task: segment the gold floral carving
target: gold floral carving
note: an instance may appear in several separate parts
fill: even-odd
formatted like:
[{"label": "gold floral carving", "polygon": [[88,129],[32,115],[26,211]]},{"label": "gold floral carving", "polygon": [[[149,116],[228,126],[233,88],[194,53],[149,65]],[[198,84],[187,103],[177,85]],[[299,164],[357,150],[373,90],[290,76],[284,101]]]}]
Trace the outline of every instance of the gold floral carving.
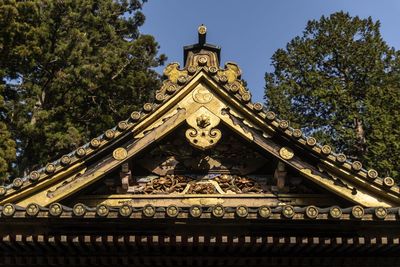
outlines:
[{"label": "gold floral carving", "polygon": [[294,157],[294,153],[293,150],[287,147],[282,147],[279,152],[280,155],[283,159],[288,160],[292,159]]},{"label": "gold floral carving", "polygon": [[127,156],[127,152],[125,148],[119,147],[121,148],[118,148],[113,151],[113,155],[114,159],[119,160],[124,160]]},{"label": "gold floral carving", "polygon": [[212,100],[213,96],[204,86],[200,85],[193,91],[193,98],[195,102],[202,104],[208,103]]},{"label": "gold floral carving", "polygon": [[143,192],[146,194],[162,194],[175,193],[179,193],[183,191],[190,180],[190,179],[187,178],[183,176],[182,176],[169,175],[165,176],[153,179],[144,186]]},{"label": "gold floral carving", "polygon": [[266,192],[260,184],[255,180],[248,177],[223,174],[213,178],[207,178],[198,180],[194,178],[181,175],[169,175],[153,178],[144,184],[136,185],[132,191],[136,194],[180,194],[184,195],[197,194],[239,194],[260,193],[264,193]]},{"label": "gold floral carving", "polygon": [[186,130],[185,135],[190,144],[198,149],[205,150],[212,147],[217,144],[220,139],[222,135],[220,130],[214,128],[220,123],[220,119],[206,108],[202,107],[196,111],[196,112],[186,119],[187,123],[192,127]]}]

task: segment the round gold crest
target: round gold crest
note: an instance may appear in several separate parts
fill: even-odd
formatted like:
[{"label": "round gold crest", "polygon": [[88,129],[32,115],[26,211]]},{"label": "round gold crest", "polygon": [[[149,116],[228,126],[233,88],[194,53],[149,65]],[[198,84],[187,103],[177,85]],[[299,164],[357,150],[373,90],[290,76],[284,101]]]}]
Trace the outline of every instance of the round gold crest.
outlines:
[{"label": "round gold crest", "polygon": [[322,146],[321,150],[323,154],[328,155],[331,153],[332,149],[329,145],[326,145]]},{"label": "round gold crest", "polygon": [[178,207],[174,205],[171,205],[167,207],[166,212],[169,217],[175,217],[177,216],[179,212],[179,208]]},{"label": "round gold crest", "polygon": [[274,112],[270,111],[269,110],[266,114],[266,118],[269,120],[274,120],[276,116],[276,114]]},{"label": "round gold crest", "polygon": [[4,186],[0,186],[0,196],[2,196],[6,194],[7,192],[7,188]]},{"label": "round gold crest", "polygon": [[118,128],[120,131],[124,131],[125,130],[128,128],[128,123],[125,121],[120,121],[118,124]]},{"label": "round gold crest", "polygon": [[12,216],[15,212],[15,206],[12,204],[8,203],[3,206],[3,210],[2,211],[3,215],[8,216]]},{"label": "round gold crest", "polygon": [[192,74],[196,73],[197,69],[197,67],[195,66],[189,66],[187,69],[189,73],[190,74]]},{"label": "round gold crest", "polygon": [[198,58],[198,61],[200,65],[205,65],[206,64],[208,60],[207,57],[203,56],[202,56]]},{"label": "round gold crest", "polygon": [[22,186],[23,184],[23,180],[20,178],[15,178],[13,181],[13,186],[14,188],[18,188]]},{"label": "round gold crest", "polygon": [[225,83],[228,81],[228,77],[226,75],[223,75],[219,76],[219,78],[220,82]]},{"label": "round gold crest", "polygon": [[118,148],[113,151],[113,155],[114,159],[119,160],[124,160],[126,158],[128,154],[125,148],[120,147]]},{"label": "round gold crest", "polygon": [[306,209],[306,214],[310,219],[314,219],[318,217],[319,212],[317,208],[314,206],[308,206]]},{"label": "round gold crest", "polygon": [[239,206],[236,208],[236,212],[237,216],[241,217],[242,218],[246,217],[248,214],[248,208],[245,206]]},{"label": "round gold crest", "polygon": [[279,122],[279,127],[282,129],[287,129],[289,126],[289,122],[285,120],[283,120]]},{"label": "round gold crest", "polygon": [[77,216],[83,216],[86,212],[86,208],[82,203],[78,203],[76,204],[75,204],[72,210],[74,215]]},{"label": "round gold crest", "polygon": [[224,216],[225,212],[225,210],[223,206],[218,204],[214,206],[212,210],[212,213],[214,216],[219,218]]},{"label": "round gold crest", "polygon": [[82,148],[78,148],[76,151],[76,155],[79,157],[82,157],[86,155],[86,151],[85,148],[81,147]]},{"label": "round gold crest", "polygon": [[139,120],[141,116],[140,112],[136,111],[132,112],[130,116],[132,120],[133,121],[135,122]]},{"label": "round gold crest", "polygon": [[47,165],[45,169],[46,173],[50,174],[54,172],[56,168],[54,164],[51,163],[47,164]]},{"label": "round gold crest", "polygon": [[101,141],[97,138],[94,138],[90,141],[90,145],[93,149],[97,148],[101,145]]},{"label": "round gold crest", "polygon": [[105,204],[101,204],[97,206],[96,210],[96,214],[101,217],[104,217],[108,215],[109,211],[109,210],[108,206],[104,205]]},{"label": "round gold crest", "polygon": [[193,98],[197,103],[204,104],[209,102],[212,100],[213,96],[207,89],[203,87],[200,87],[194,91],[193,94]]},{"label": "round gold crest", "polygon": [[71,158],[67,155],[65,155],[61,157],[60,161],[61,165],[66,166],[71,163]]},{"label": "round gold crest", "polygon": [[360,219],[363,217],[364,213],[364,209],[360,206],[356,205],[358,206],[354,206],[352,209],[352,214],[355,218]]},{"label": "round gold crest", "polygon": [[292,135],[294,136],[292,137],[299,138],[302,136],[302,131],[299,129],[294,129]]},{"label": "round gold crest", "polygon": [[263,218],[267,218],[271,216],[272,212],[270,207],[266,206],[261,206],[258,211],[259,215]]},{"label": "round gold crest", "polygon": [[29,175],[29,179],[32,181],[36,181],[38,180],[40,176],[39,172],[35,171],[32,171]]},{"label": "round gold crest", "polygon": [[165,98],[164,94],[162,93],[157,93],[156,92],[155,99],[158,103],[161,103]]},{"label": "round gold crest", "polygon": [[329,212],[330,216],[333,218],[337,219],[341,217],[342,215],[342,211],[340,207],[336,206],[335,206],[331,208]]},{"label": "round gold crest", "polygon": [[249,93],[243,93],[242,96],[242,101],[247,103],[248,102],[251,100],[251,94]]},{"label": "round gold crest", "polygon": [[150,103],[145,103],[143,106],[143,110],[147,113],[151,112],[153,109],[153,105]]},{"label": "round gold crest", "polygon": [[342,154],[338,154],[336,157],[337,161],[341,163],[342,163],[346,162],[347,158],[346,155]]},{"label": "round gold crest", "polygon": [[253,107],[256,112],[261,112],[263,109],[263,104],[259,102],[258,102],[254,104]]},{"label": "round gold crest", "polygon": [[283,159],[288,160],[292,159],[294,157],[294,153],[293,150],[287,147],[282,147],[279,152],[280,155]]},{"label": "round gold crest", "polygon": [[306,141],[307,145],[311,146],[311,147],[316,145],[317,142],[315,138],[313,137],[308,137]]},{"label": "round gold crest", "polygon": [[238,85],[234,83],[235,84],[230,85],[230,91],[233,93],[237,93],[239,90],[239,86]]},{"label": "round gold crest", "polygon": [[201,206],[195,205],[193,206],[191,206],[189,210],[190,215],[195,218],[196,218],[200,217],[202,213],[202,209]]},{"label": "round gold crest", "polygon": [[387,216],[388,212],[386,208],[382,207],[378,207],[376,208],[375,209],[375,216],[380,219],[384,219]]},{"label": "round gold crest", "polygon": [[206,34],[207,30],[206,26],[202,25],[201,24],[198,28],[198,33],[204,35],[202,34]]},{"label": "round gold crest", "polygon": [[36,216],[39,212],[39,207],[36,203],[32,203],[26,206],[26,214],[30,216]]},{"label": "round gold crest", "polygon": [[352,169],[355,171],[360,171],[362,168],[362,163],[358,161],[354,161],[352,164]]},{"label": "round gold crest", "polygon": [[283,216],[287,218],[292,218],[295,214],[294,208],[292,206],[288,205],[287,205],[283,207],[282,212]]},{"label": "round gold crest", "polygon": [[124,217],[127,217],[131,215],[133,210],[132,211],[132,207],[126,204],[122,205],[119,209],[119,214]]},{"label": "round gold crest", "polygon": [[218,70],[216,67],[212,66],[209,68],[209,72],[212,74],[216,74]]},{"label": "round gold crest", "polygon": [[111,139],[115,136],[115,131],[111,129],[110,129],[106,131],[104,135],[105,135],[106,139],[110,140]]},{"label": "round gold crest", "polygon": [[143,207],[143,212],[144,216],[149,217],[153,217],[155,215],[156,211],[155,207],[152,205],[150,204],[148,204]]},{"label": "round gold crest", "polygon": [[50,215],[55,216],[55,217],[60,216],[63,211],[63,209],[61,205],[62,204],[56,203],[52,203],[49,207],[49,211]]},{"label": "round gold crest", "polygon": [[187,77],[183,75],[182,75],[180,76],[179,76],[177,81],[178,81],[179,84],[183,84],[187,82]]},{"label": "round gold crest", "polygon": [[[393,178],[389,177],[385,177],[383,180],[384,185],[385,185],[390,187],[395,185],[395,182]],[[0,194],[1,196],[1,192]]]},{"label": "round gold crest", "polygon": [[378,176],[378,172],[376,170],[372,169],[369,169],[367,173],[369,178],[374,179],[376,179]]}]

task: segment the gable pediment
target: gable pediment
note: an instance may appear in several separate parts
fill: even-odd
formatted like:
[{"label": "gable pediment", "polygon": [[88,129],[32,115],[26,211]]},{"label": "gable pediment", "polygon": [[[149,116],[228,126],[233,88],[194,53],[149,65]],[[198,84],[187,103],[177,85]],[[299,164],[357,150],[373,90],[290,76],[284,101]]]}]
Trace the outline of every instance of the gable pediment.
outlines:
[{"label": "gable pediment", "polygon": [[[324,194],[341,203],[352,203],[370,207],[388,207],[398,205],[400,196],[399,189],[390,178],[381,179],[374,170],[364,171],[360,162],[348,162],[344,155],[334,153],[329,146],[319,146],[314,138],[305,138],[300,130],[290,128],[287,121],[277,119],[273,113],[265,110],[261,103],[251,103],[251,95],[240,80],[241,72],[235,63],[227,63],[223,69],[219,67],[219,57],[207,49],[197,49],[196,53],[188,51],[187,65],[181,70],[176,62],[168,65],[164,72],[166,78],[161,88],[156,92],[155,103],[146,103],[141,111],[133,112],[128,120],[120,122],[116,127],[107,131],[84,146],[24,178],[14,181],[14,184],[2,188],[3,195],[0,199],[1,204],[10,202],[22,206],[34,202],[44,206],[71,198],[111,177],[119,182],[121,189],[110,193],[133,195],[139,199],[141,194],[152,195],[155,191],[158,198],[162,199],[162,195],[179,194],[181,198],[190,197],[197,194],[221,195],[235,199],[247,194],[252,194],[258,198],[274,199],[274,204],[279,205],[277,194],[298,194],[305,190],[317,195]],[[155,146],[161,146],[172,137],[183,142],[172,149],[187,148],[174,156],[147,158],[142,155],[154,154]],[[197,160],[194,154],[189,156],[193,164],[201,160],[207,164],[201,175],[192,175],[200,170],[188,169],[183,160],[190,147],[200,157]],[[220,148],[230,142],[233,137],[234,143],[242,147],[242,154],[230,147],[220,159],[212,154]],[[291,191],[283,191],[296,179],[305,179],[303,190],[298,187]],[[134,180],[136,163],[149,172],[140,180]],[[175,192],[159,183],[179,184],[179,190]],[[172,169],[174,177],[166,177],[171,174],[162,169],[163,163]],[[238,185],[240,178],[248,183],[242,188]],[[251,176],[264,177],[257,180]],[[254,157],[246,159],[247,154]],[[203,159],[208,156],[208,163]],[[128,200],[131,196],[122,197]]]}]

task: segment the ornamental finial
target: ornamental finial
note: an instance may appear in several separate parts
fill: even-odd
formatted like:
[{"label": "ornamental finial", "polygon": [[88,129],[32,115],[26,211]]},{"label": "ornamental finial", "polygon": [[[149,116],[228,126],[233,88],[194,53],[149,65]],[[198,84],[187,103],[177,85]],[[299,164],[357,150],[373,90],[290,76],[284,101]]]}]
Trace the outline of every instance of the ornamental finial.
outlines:
[{"label": "ornamental finial", "polygon": [[205,25],[203,24],[201,24],[198,28],[198,42],[200,46],[203,46],[206,42],[206,37],[207,29]]}]

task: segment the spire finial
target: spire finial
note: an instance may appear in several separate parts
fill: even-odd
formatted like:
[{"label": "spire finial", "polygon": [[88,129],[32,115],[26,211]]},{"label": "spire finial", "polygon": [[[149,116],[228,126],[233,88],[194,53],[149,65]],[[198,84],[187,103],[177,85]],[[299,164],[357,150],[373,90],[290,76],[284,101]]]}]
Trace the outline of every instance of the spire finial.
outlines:
[{"label": "spire finial", "polygon": [[216,65],[219,65],[220,56],[220,52],[221,48],[220,47],[206,42],[206,36],[207,30],[206,25],[202,24],[197,28],[198,34],[198,43],[184,47],[184,59],[185,65],[186,67],[188,63],[188,59],[189,53],[193,59],[193,54],[200,54],[198,53],[207,54],[212,54],[216,55]]},{"label": "spire finial", "polygon": [[203,46],[206,42],[206,37],[207,29],[205,25],[203,24],[201,24],[198,28],[198,42],[200,46]]}]

